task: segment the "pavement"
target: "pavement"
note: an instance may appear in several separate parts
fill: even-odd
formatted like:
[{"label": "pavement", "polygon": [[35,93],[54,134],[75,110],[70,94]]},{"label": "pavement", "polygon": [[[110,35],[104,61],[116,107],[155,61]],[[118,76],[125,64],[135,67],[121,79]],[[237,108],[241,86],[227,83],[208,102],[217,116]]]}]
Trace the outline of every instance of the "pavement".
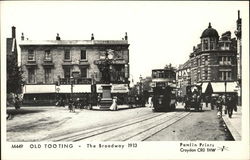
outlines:
[{"label": "pavement", "polygon": [[227,114],[222,115],[222,117],[227,127],[228,128],[232,135],[235,140],[236,141],[240,141],[241,139],[242,132],[241,128],[242,124],[242,108],[241,106],[237,106],[237,112],[233,111],[233,113],[232,118],[229,118]]}]

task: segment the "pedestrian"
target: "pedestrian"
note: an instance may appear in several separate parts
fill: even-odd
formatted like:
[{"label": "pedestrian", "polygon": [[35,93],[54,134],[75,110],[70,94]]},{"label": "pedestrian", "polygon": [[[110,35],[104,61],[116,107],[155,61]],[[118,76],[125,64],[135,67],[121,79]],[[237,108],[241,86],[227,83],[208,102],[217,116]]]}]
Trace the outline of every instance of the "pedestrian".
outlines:
[{"label": "pedestrian", "polygon": [[238,99],[237,95],[233,95],[233,99],[234,111],[237,112],[237,109]]},{"label": "pedestrian", "polygon": [[72,112],[73,110],[73,99],[71,97],[69,100],[69,111]]},{"label": "pedestrian", "polygon": [[227,109],[229,118],[231,118],[233,114],[233,110],[235,106],[233,98],[234,97],[228,96],[227,103]]},{"label": "pedestrian", "polygon": [[225,114],[227,114],[227,100],[226,95],[223,95],[222,98],[222,102],[224,113]]},{"label": "pedestrian", "polygon": [[16,110],[20,109],[20,101],[18,96],[16,96],[14,101],[14,105]]},{"label": "pedestrian", "polygon": [[220,118],[222,115],[222,106],[223,102],[221,101],[223,101],[221,96],[219,96],[216,102],[218,113],[217,114]]},{"label": "pedestrian", "polygon": [[37,98],[35,96],[33,99],[34,104],[37,104]]},{"label": "pedestrian", "polygon": [[101,95],[99,94],[98,93],[97,102],[97,106],[100,106],[101,99]]},{"label": "pedestrian", "polygon": [[117,109],[117,97],[114,97],[113,100],[113,102],[110,108],[110,110],[116,111]]}]

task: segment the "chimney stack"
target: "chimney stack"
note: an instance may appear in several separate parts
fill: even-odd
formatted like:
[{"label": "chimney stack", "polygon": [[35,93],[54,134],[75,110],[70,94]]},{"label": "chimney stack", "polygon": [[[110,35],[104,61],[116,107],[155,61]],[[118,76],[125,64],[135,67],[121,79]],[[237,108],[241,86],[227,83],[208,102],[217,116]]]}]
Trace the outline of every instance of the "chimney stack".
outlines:
[{"label": "chimney stack", "polygon": [[94,40],[94,34],[92,32],[91,36],[91,40]]},{"label": "chimney stack", "polygon": [[59,32],[58,34],[57,32],[56,40],[60,40]]},{"label": "chimney stack", "polygon": [[16,38],[16,27],[14,26],[12,26],[12,38]]},{"label": "chimney stack", "polygon": [[24,39],[24,33],[22,33],[21,38],[22,42]]},{"label": "chimney stack", "polygon": [[128,40],[127,32],[125,32],[125,40]]},{"label": "chimney stack", "polygon": [[240,19],[240,10],[238,10],[238,19]]}]

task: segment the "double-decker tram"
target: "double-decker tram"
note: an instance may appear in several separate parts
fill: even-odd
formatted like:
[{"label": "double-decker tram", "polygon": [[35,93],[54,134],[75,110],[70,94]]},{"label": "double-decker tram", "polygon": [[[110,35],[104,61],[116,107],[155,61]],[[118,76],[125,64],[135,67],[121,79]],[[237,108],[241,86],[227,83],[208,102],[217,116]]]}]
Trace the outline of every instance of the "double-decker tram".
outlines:
[{"label": "double-decker tram", "polygon": [[156,111],[170,111],[175,110],[176,94],[176,74],[173,68],[167,68],[165,69],[156,69],[152,70],[152,82],[151,86],[153,89],[152,98],[153,106],[153,110]]}]

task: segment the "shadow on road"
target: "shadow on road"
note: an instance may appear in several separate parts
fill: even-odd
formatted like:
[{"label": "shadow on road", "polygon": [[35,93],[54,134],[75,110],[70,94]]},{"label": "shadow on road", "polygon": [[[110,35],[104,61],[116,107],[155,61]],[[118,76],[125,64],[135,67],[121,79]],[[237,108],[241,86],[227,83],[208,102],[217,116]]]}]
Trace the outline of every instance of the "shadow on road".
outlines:
[{"label": "shadow on road", "polygon": [[20,115],[32,113],[44,112],[46,110],[40,110],[42,109],[38,110],[40,109],[17,109],[19,110],[13,109],[7,109],[7,114],[16,115],[22,114]]}]

